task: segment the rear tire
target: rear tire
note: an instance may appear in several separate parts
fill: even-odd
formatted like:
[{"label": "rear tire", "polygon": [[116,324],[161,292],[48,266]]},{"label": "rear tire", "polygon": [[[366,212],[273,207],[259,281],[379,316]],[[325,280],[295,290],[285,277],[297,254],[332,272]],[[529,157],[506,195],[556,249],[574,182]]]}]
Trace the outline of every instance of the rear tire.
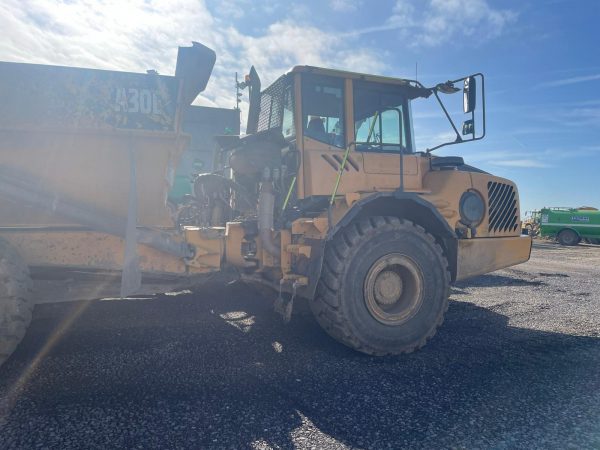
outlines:
[{"label": "rear tire", "polygon": [[558,241],[561,245],[568,246],[573,246],[579,243],[580,239],[576,232],[570,229],[564,229],[559,233],[557,237]]},{"label": "rear tire", "polygon": [[317,320],[327,333],[340,342],[358,351],[372,355],[380,355],[409,353],[422,347],[435,333],[441,323],[448,306],[450,277],[447,261],[440,246],[433,237],[421,227],[410,222],[393,217],[371,217],[356,222],[339,231],[327,247],[321,276],[315,298],[309,303]]},{"label": "rear tire", "polygon": [[9,357],[21,341],[31,320],[33,306],[31,296],[31,282],[28,267],[13,246],[0,237],[0,366]]}]

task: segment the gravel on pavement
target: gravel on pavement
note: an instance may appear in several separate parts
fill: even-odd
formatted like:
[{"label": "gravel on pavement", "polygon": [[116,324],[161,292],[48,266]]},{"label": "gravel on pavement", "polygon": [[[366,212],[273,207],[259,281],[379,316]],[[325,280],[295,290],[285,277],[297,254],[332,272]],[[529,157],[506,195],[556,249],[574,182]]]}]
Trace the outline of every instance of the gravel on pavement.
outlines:
[{"label": "gravel on pavement", "polygon": [[446,320],[434,338],[420,351],[401,357],[372,358],[355,352],[330,339],[319,327],[304,304],[298,304],[291,322],[286,325],[272,311],[272,304],[242,282],[226,286],[210,284],[194,293],[184,292],[133,299],[41,304],[35,307],[33,322],[21,346],[0,370],[0,448],[333,448],[600,448],[600,246],[580,246],[569,248],[543,242],[535,245],[530,262],[454,285]]}]

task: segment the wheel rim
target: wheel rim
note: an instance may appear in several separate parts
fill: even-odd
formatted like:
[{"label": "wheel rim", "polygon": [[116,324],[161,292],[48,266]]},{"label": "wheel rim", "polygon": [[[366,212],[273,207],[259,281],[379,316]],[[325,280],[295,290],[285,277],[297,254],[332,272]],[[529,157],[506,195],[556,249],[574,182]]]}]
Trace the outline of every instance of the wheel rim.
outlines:
[{"label": "wheel rim", "polygon": [[372,265],[367,274],[364,284],[364,298],[368,311],[376,320],[387,325],[401,325],[414,316],[420,308],[423,302],[423,289],[424,285],[421,271],[419,267],[412,259],[405,255],[394,253],[383,256]]}]

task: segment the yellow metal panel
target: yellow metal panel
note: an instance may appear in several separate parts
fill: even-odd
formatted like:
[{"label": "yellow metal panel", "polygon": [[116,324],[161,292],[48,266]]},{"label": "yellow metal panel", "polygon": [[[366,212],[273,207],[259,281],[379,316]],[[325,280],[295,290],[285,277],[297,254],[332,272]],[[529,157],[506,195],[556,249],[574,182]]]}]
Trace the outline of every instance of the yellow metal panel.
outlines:
[{"label": "yellow metal panel", "polygon": [[291,232],[295,235],[303,235],[303,236],[315,239],[323,239],[328,231],[329,226],[327,217],[317,217],[315,218],[303,218],[295,220],[292,224]]},{"label": "yellow metal panel", "polygon": [[[366,173],[381,174],[389,174],[396,175],[395,180],[397,185],[399,185],[400,163],[400,159],[398,154],[389,154],[373,152],[364,152],[364,169]],[[419,157],[415,155],[403,155],[403,170],[405,175],[418,175],[418,161]]]},{"label": "yellow metal panel", "polygon": [[[114,215],[126,217],[127,213],[130,171],[129,164],[129,148],[135,149],[136,161],[138,204],[138,226],[172,227],[172,221],[166,206],[166,197],[180,156],[189,141],[189,136],[175,133],[142,131],[105,130],[101,131],[45,130],[0,130],[0,159],[4,166],[29,176],[45,190]],[[0,226],[34,226],[66,224],[67,220],[47,216],[0,198],[0,209],[4,212],[0,218]]]},{"label": "yellow metal panel", "polygon": [[292,263],[292,257],[293,249],[291,249],[291,230],[280,230],[281,241],[280,243],[281,247],[280,256],[280,261],[281,271],[284,273],[288,273],[291,271]]},{"label": "yellow metal panel", "polygon": [[246,266],[247,264],[242,255],[241,251],[245,233],[241,222],[228,222],[226,225],[225,257],[227,263],[235,266],[242,267]]},{"label": "yellow metal panel", "polygon": [[225,250],[225,228],[215,227],[208,229],[203,229],[196,227],[184,227],[186,241],[196,248],[196,256],[187,262],[190,272],[201,273],[220,270]]},{"label": "yellow metal panel", "polygon": [[[309,138],[305,138],[303,156],[304,192],[306,196],[319,195],[331,195],[334,188],[340,162],[344,154],[344,150],[317,141]],[[390,173],[365,173],[363,160],[372,157],[376,158],[380,155],[357,152],[351,150],[349,154],[349,160],[343,173],[337,193],[342,196],[348,193],[390,191],[398,189],[400,185],[399,169],[400,165],[399,155],[395,155]],[[418,156],[404,155],[405,168],[404,185],[406,191],[421,191],[423,188]]]},{"label": "yellow metal panel", "polygon": [[532,242],[531,237],[527,236],[517,236],[513,237],[491,238],[464,239],[459,241],[458,252],[457,280],[461,280],[525,262],[529,260]]},{"label": "yellow metal panel", "polygon": [[[124,240],[114,236],[91,231],[66,231],[13,231],[2,233],[2,237],[10,241],[20,252],[28,265],[37,266],[66,267],[77,267],[93,269],[114,270],[122,270],[124,250]],[[138,245],[138,252],[140,259],[140,267],[142,271],[148,272],[182,274],[186,273],[186,267],[183,260],[143,245]]]},{"label": "yellow metal panel", "polygon": [[440,213],[446,220],[450,228],[454,230],[457,224],[460,220],[459,211],[460,198],[464,192],[472,187],[471,182],[471,178],[468,172],[450,170],[446,171],[431,171],[426,173],[423,179],[423,187],[429,192],[422,197],[436,207]]}]

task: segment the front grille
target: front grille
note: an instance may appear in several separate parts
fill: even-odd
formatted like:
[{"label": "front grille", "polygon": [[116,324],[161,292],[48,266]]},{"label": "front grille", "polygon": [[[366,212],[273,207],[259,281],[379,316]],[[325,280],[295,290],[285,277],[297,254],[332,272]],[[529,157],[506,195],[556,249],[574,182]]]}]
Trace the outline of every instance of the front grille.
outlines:
[{"label": "front grille", "polygon": [[515,190],[512,185],[496,182],[488,182],[489,225],[489,233],[495,233],[512,232],[516,231],[519,224],[517,199]]}]

